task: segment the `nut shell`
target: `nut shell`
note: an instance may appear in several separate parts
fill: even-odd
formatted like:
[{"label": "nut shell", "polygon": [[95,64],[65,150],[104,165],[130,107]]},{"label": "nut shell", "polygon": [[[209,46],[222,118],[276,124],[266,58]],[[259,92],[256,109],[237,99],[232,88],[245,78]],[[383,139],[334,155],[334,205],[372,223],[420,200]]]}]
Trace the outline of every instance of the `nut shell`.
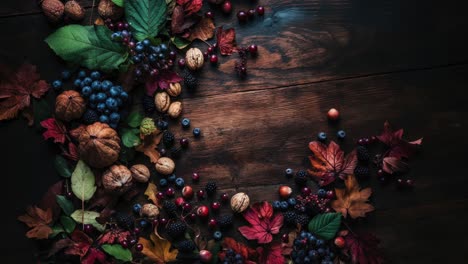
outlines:
[{"label": "nut shell", "polygon": [[232,196],[230,204],[231,204],[231,208],[234,212],[239,213],[240,213],[246,210],[248,207],[250,203],[250,199],[248,195],[242,192],[240,192]]},{"label": "nut shell", "polygon": [[124,9],[116,5],[110,0],[101,0],[98,6],[98,11],[99,15],[105,19],[109,18],[113,20],[117,20],[121,18],[123,16],[124,10]]},{"label": "nut shell", "polygon": [[182,88],[180,83],[170,83],[169,88],[166,90],[169,95],[173,97],[178,97],[176,96],[180,95]]},{"label": "nut shell", "polygon": [[123,165],[112,165],[108,170],[103,173],[102,180],[103,186],[105,190],[118,193],[124,193],[130,188],[132,180],[132,173],[128,168]]},{"label": "nut shell", "polygon": [[54,22],[58,22],[62,17],[64,13],[64,4],[58,0],[44,0],[41,6],[43,11],[45,15],[50,21]]},{"label": "nut shell", "polygon": [[81,134],[79,137],[79,143],[78,150],[81,159],[82,159],[90,166],[98,168],[103,168],[112,165],[118,159],[120,151],[120,139],[116,131],[105,124],[97,122],[82,130]]},{"label": "nut shell", "polygon": [[185,57],[186,65],[190,70],[197,70],[201,68],[203,66],[204,62],[204,56],[201,50],[197,48],[190,48],[186,53],[186,59]]},{"label": "nut shell", "polygon": [[172,118],[176,118],[179,117],[182,111],[182,106],[181,102],[173,102],[169,107],[168,112],[167,110],[168,115]]},{"label": "nut shell", "polygon": [[77,91],[69,90],[64,92],[57,96],[55,106],[55,114],[57,118],[65,121],[69,121],[80,118],[83,114],[86,108],[86,104],[85,101]]},{"label": "nut shell", "polygon": [[171,103],[170,96],[165,92],[160,92],[155,95],[155,104],[156,108],[159,112],[164,113],[168,110]]},{"label": "nut shell", "polygon": [[151,218],[157,217],[159,214],[159,210],[157,206],[153,204],[148,203],[143,205],[140,211],[140,215],[143,216],[145,216]]},{"label": "nut shell", "polygon": [[162,157],[158,159],[158,161],[155,165],[156,171],[162,174],[167,175],[172,174],[175,168],[175,164],[173,160],[169,158],[166,157]]},{"label": "nut shell", "polygon": [[84,10],[79,3],[73,0],[66,2],[66,3],[64,7],[64,11],[67,17],[68,17],[73,20],[78,21],[82,20],[84,18],[85,14]]},{"label": "nut shell", "polygon": [[148,182],[148,181],[150,177],[150,172],[147,166],[146,166],[142,164],[136,164],[131,167],[130,170],[132,174],[132,176],[135,181],[145,183],[143,182]]}]

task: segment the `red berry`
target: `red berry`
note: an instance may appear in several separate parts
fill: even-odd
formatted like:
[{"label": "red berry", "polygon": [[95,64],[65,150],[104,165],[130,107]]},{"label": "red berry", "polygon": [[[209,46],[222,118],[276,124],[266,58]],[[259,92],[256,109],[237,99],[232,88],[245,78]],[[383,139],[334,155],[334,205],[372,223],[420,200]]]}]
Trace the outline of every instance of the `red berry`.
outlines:
[{"label": "red berry", "polygon": [[127,240],[122,240],[124,241],[120,241],[122,242],[120,243],[123,248],[128,248],[129,244]]},{"label": "red berry", "polygon": [[241,66],[243,67],[240,67],[240,71],[239,71],[241,75],[241,76],[245,76],[247,73],[247,68],[245,66]]},{"label": "red berry", "polygon": [[334,244],[339,248],[343,248],[345,245],[345,239],[343,237],[339,236],[340,237],[336,237],[334,241]]},{"label": "red berry", "polygon": [[152,69],[150,73],[151,76],[157,76],[159,74],[159,70],[157,69]]},{"label": "red berry", "polygon": [[371,136],[370,141],[371,144],[376,142],[377,141],[377,137],[375,136]]},{"label": "red berry", "polygon": [[210,228],[216,228],[217,224],[217,221],[213,218],[209,220],[208,225]]},{"label": "red berry", "polygon": [[164,199],[164,193],[160,192],[159,191],[156,195],[156,198],[159,200]]},{"label": "red berry", "polygon": [[246,22],[248,18],[248,16],[246,12],[244,11],[240,11],[237,13],[237,17],[240,23],[241,22]]},{"label": "red berry", "polygon": [[178,60],[178,66],[181,68],[185,67],[185,59],[182,58]]},{"label": "red berry", "polygon": [[360,145],[364,145],[364,140],[365,139],[361,138],[359,140],[358,138],[357,144]]},{"label": "red berry", "polygon": [[94,229],[92,225],[88,224],[85,224],[83,227],[83,231],[88,234],[91,234],[92,233]]},{"label": "red berry", "polygon": [[206,50],[204,53],[203,51],[204,58],[205,60],[209,58],[209,54]]},{"label": "red berry", "polygon": [[207,52],[211,54],[212,52],[213,54],[214,49],[211,45],[209,48],[208,46]]},{"label": "red berry", "polygon": [[137,227],[135,227],[133,231],[133,233],[137,234],[138,235],[139,234],[141,230]]},{"label": "red berry", "polygon": [[195,213],[191,213],[189,216],[189,217],[193,222],[195,220],[197,215]]},{"label": "red berry", "polygon": [[175,202],[176,206],[182,206],[185,202],[185,201],[183,197],[179,197],[175,199]]},{"label": "red berry", "polygon": [[136,244],[135,248],[137,252],[138,250],[140,253],[143,249],[143,245],[139,243],[140,244]]},{"label": "red berry", "polygon": [[213,43],[211,47],[213,47],[214,50],[216,50],[218,46],[217,43]]},{"label": "red berry", "polygon": [[385,175],[385,172],[381,169],[380,168],[377,172],[377,175],[381,177]]},{"label": "red berry", "polygon": [[327,116],[329,120],[334,121],[338,120],[340,115],[338,110],[334,108],[332,108],[327,112]]},{"label": "red berry", "polygon": [[284,243],[288,243],[289,241],[289,235],[286,233],[284,233],[281,238],[282,242]]},{"label": "red berry", "polygon": [[205,17],[209,18],[214,19],[214,15],[212,11],[209,11],[205,13]]},{"label": "red berry", "polygon": [[247,12],[247,14],[249,18],[253,18],[255,14],[256,10],[255,12],[255,9],[249,9]]},{"label": "red berry", "polygon": [[171,187],[166,190],[166,195],[170,197],[174,196],[175,192],[174,188]]},{"label": "red berry", "polygon": [[132,238],[129,242],[130,247],[131,246],[137,243],[137,240],[133,238],[133,240]]},{"label": "red berry", "polygon": [[169,56],[170,59],[173,60],[176,58],[176,53],[174,51],[170,51]]},{"label": "red berry", "polygon": [[414,181],[411,179],[407,179],[406,181],[406,185],[409,187],[414,187]]},{"label": "red berry", "polygon": [[336,196],[335,195],[333,190],[329,190],[328,192],[327,190],[326,197],[326,198],[331,199],[332,199]]},{"label": "red berry", "polygon": [[397,183],[399,187],[403,187],[403,186],[405,182],[404,183],[403,179],[399,178],[397,179]]},{"label": "red berry", "polygon": [[219,63],[218,62],[218,56],[216,54],[212,54],[210,57],[210,63],[215,64]]},{"label": "red berry", "polygon": [[122,22],[118,22],[117,27],[118,30],[121,31],[124,29],[124,26]]},{"label": "red berry", "polygon": [[183,204],[182,207],[184,211],[188,211],[192,209],[192,205],[191,204],[186,202],[186,203]]},{"label": "red berry", "polygon": [[253,44],[249,46],[249,51],[251,55],[256,55],[258,51],[258,49],[257,45]]},{"label": "red berry", "polygon": [[207,217],[209,214],[209,208],[206,206],[203,205],[198,207],[196,212],[199,217]]},{"label": "red berry", "polygon": [[227,14],[231,13],[232,9],[232,5],[230,1],[228,1],[228,0],[224,2],[222,6],[222,11],[226,14]]},{"label": "red berry", "polygon": [[227,193],[223,193],[220,198],[221,198],[222,201],[225,202],[229,201],[229,194]]},{"label": "red berry", "polygon": [[212,202],[211,205],[212,210],[217,211],[220,209],[221,205],[219,202]]},{"label": "red berry", "polygon": [[303,187],[301,190],[301,192],[303,196],[307,196],[311,194],[312,192],[312,190],[308,187]]},{"label": "red berry", "polygon": [[265,12],[264,7],[262,6],[258,6],[256,9],[257,13],[259,16],[263,16]]},{"label": "red berry", "polygon": [[181,140],[180,138],[180,143],[181,147],[186,148],[189,146],[189,140],[186,138],[182,138]]},{"label": "red berry", "polygon": [[364,145],[369,145],[370,141],[370,139],[368,138],[364,138]]},{"label": "red berry", "polygon": [[199,179],[200,178],[198,173],[193,173],[192,176],[192,180],[194,181],[198,181]]},{"label": "red berry", "polygon": [[162,219],[159,219],[160,224],[164,226],[168,223],[168,219],[164,218],[160,218]]},{"label": "red berry", "polygon": [[66,193],[66,197],[68,198],[72,198],[73,197],[73,193],[70,191]]},{"label": "red berry", "polygon": [[212,259],[213,256],[211,252],[207,250],[201,250],[199,253],[200,261],[203,263],[210,263]]},{"label": "red berry", "polygon": [[159,219],[156,218],[152,220],[152,223],[154,227],[159,225]]},{"label": "red berry", "polygon": [[182,194],[185,199],[192,199],[194,194],[193,189],[191,186],[184,186],[184,188],[182,190]]},{"label": "red berry", "polygon": [[197,196],[199,199],[203,199],[205,194],[204,190],[200,190],[197,192]]},{"label": "red berry", "polygon": [[279,193],[280,197],[284,198],[284,199],[288,198],[291,194],[292,193],[292,189],[288,186],[287,186],[284,185],[279,187]]}]

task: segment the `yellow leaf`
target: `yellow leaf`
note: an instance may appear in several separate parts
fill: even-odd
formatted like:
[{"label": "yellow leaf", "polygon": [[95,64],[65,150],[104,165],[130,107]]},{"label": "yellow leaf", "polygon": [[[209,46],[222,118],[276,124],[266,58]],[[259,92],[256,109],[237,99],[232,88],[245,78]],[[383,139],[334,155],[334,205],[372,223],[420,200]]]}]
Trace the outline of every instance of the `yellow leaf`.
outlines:
[{"label": "yellow leaf", "polygon": [[171,250],[171,243],[167,240],[161,238],[152,233],[150,237],[151,241],[144,238],[140,237],[139,242],[143,247],[142,253],[150,259],[158,264],[162,264],[176,260],[177,255],[179,250],[175,249]]},{"label": "yellow leaf", "polygon": [[145,195],[147,196],[149,200],[150,200],[156,205],[161,208],[161,206],[160,202],[156,196],[156,195],[158,192],[157,186],[153,183],[150,182],[144,194]]},{"label": "yellow leaf", "polygon": [[359,217],[365,217],[365,214],[374,210],[374,207],[370,204],[367,203],[369,198],[373,191],[369,188],[367,188],[360,190],[360,187],[354,175],[349,175],[345,181],[345,189],[335,189],[335,193],[337,198],[336,200],[332,201],[332,208],[337,212],[341,212],[345,218],[348,214],[352,219]]}]

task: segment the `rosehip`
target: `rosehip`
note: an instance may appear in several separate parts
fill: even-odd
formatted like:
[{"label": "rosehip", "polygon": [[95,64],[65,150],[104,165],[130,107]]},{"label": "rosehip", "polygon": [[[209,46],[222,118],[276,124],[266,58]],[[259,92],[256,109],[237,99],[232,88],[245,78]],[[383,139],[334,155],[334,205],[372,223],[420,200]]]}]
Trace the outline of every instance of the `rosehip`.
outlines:
[{"label": "rosehip", "polygon": [[220,209],[221,205],[219,202],[212,202],[211,205],[212,210],[217,211]]},{"label": "rosehip", "polygon": [[336,237],[334,241],[334,244],[339,248],[343,248],[345,245],[345,239],[343,237],[339,236],[340,237]]},{"label": "rosehip", "polygon": [[192,180],[194,181],[198,181],[200,177],[198,173],[193,173],[192,176]]},{"label": "rosehip", "polygon": [[208,216],[209,214],[209,208],[206,206],[203,205],[198,207],[196,212],[199,217],[203,217],[203,218]]},{"label": "rosehip", "polygon": [[229,194],[227,193],[223,193],[220,198],[221,198],[222,202],[226,202],[229,201]]},{"label": "rosehip", "polygon": [[210,228],[216,228],[217,224],[217,223],[216,219],[213,218],[209,220],[208,225]]},{"label": "rosehip", "polygon": [[212,259],[212,255],[213,256],[211,252],[207,250],[201,250],[199,253],[200,261],[203,263],[210,263]]},{"label": "rosehip", "polygon": [[175,194],[175,190],[171,187],[166,190],[166,195],[170,197],[171,197]]},{"label": "rosehip", "polygon": [[232,3],[228,0],[224,2],[222,6],[222,11],[226,14],[227,14],[231,13],[232,9]]},{"label": "rosehip", "polygon": [[256,9],[257,13],[259,16],[263,16],[265,11],[263,6],[258,6]]},{"label": "rosehip", "polygon": [[159,200],[164,199],[164,193],[160,192],[159,191],[156,195],[156,198]]},{"label": "rosehip", "polygon": [[194,194],[193,189],[191,186],[185,186],[182,190],[182,194],[185,199],[192,199]]},{"label": "rosehip", "polygon": [[281,238],[282,242],[284,243],[288,243],[289,241],[289,235],[286,233],[284,233]]},{"label": "rosehip", "polygon": [[284,199],[289,197],[291,195],[292,191],[292,189],[288,186],[287,186],[284,185],[279,187],[279,193],[280,197],[284,198]]},{"label": "rosehip", "polygon": [[327,115],[328,119],[334,121],[339,119],[339,111],[337,109],[333,108],[332,108],[328,111]]},{"label": "rosehip", "polygon": [[186,203],[183,204],[182,207],[184,211],[188,211],[192,209],[192,205],[191,204],[186,202]]},{"label": "rosehip", "polygon": [[136,244],[135,248],[137,252],[138,250],[140,253],[143,249],[143,245],[141,244]]},{"label": "rosehip", "polygon": [[204,190],[200,190],[197,192],[197,196],[199,199],[203,199],[205,194]]},{"label": "rosehip", "polygon": [[183,197],[179,197],[175,199],[175,202],[176,206],[182,206],[185,202],[185,201]]}]

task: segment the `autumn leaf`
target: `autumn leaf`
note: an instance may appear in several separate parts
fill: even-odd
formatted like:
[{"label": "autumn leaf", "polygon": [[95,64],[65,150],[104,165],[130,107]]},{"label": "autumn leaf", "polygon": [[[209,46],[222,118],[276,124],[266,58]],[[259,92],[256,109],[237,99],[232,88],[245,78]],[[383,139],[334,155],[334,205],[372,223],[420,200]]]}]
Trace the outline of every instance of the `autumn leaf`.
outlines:
[{"label": "autumn leaf", "polygon": [[179,34],[183,33],[194,25],[199,21],[199,17],[193,16],[188,17],[185,15],[184,8],[181,6],[176,6],[172,14],[171,23],[171,30],[173,34]]},{"label": "autumn leaf", "polygon": [[344,254],[350,256],[353,264],[380,264],[384,262],[382,251],[379,247],[380,240],[372,234],[365,234],[357,235],[351,232],[349,232],[345,237],[345,247],[343,250]]},{"label": "autumn leaf", "polygon": [[267,247],[259,247],[258,246],[257,251],[259,254],[259,263],[272,264],[284,264],[285,260],[282,254],[282,248],[280,243],[278,242],[274,242]]},{"label": "autumn leaf", "polygon": [[167,240],[161,238],[157,236],[152,232],[150,236],[151,241],[148,240],[140,236],[138,243],[143,244],[143,249],[142,253],[147,256],[150,260],[154,261],[158,264],[162,264],[176,260],[177,255],[179,250],[175,249],[171,250],[171,243]]},{"label": "autumn leaf", "polygon": [[68,159],[73,161],[77,161],[79,160],[79,156],[78,152],[77,147],[73,142],[69,142],[68,145],[68,149],[65,148],[65,146],[62,150],[62,153],[64,157],[68,158]]},{"label": "autumn leaf", "polygon": [[157,149],[157,146],[161,140],[162,136],[161,132],[158,134],[152,134],[147,136],[143,139],[141,144],[135,148],[137,151],[142,152],[149,158],[152,163],[157,163],[160,157],[160,154]]},{"label": "autumn leaf", "polygon": [[169,88],[170,83],[177,83],[183,80],[178,74],[172,71],[163,71],[158,74],[158,75],[148,79],[145,84],[146,92],[147,96],[154,96],[155,93],[158,88],[164,90]]},{"label": "autumn leaf", "polygon": [[38,99],[44,95],[49,90],[49,85],[44,80],[40,80],[40,75],[36,72],[36,66],[29,64],[23,64],[17,71],[16,73],[9,74],[7,79],[0,82],[0,120],[4,120],[11,119],[17,116],[19,111],[29,107],[31,103],[31,96]]},{"label": "autumn leaf", "polygon": [[45,140],[50,139],[50,138],[54,140],[54,143],[59,143],[64,144],[67,136],[67,130],[63,123],[58,120],[54,118],[50,118],[40,122],[41,126],[47,130],[43,133],[43,136]]},{"label": "autumn leaf", "polygon": [[93,242],[91,238],[81,231],[77,230],[75,230],[70,236],[73,243],[65,249],[65,254],[72,255],[76,255],[82,257],[84,257],[87,253]]},{"label": "autumn leaf", "polygon": [[309,142],[309,147],[314,155],[309,157],[309,159],[313,168],[308,170],[309,174],[319,180],[319,185],[324,186],[330,184],[338,177],[344,179],[348,175],[353,174],[355,168],[357,164],[357,159],[356,150],[354,150],[345,157],[344,152],[340,149],[339,145],[332,141],[327,145],[317,141]]},{"label": "autumn leaf", "polygon": [[157,186],[154,183],[150,182],[145,192],[144,191],[144,195],[148,197],[149,201],[150,200],[156,205],[161,208],[161,204],[159,200],[156,196],[156,195],[158,192]]},{"label": "autumn leaf", "polygon": [[283,242],[281,245],[282,249],[282,254],[286,256],[289,256],[292,252],[294,248],[294,242],[298,234],[299,230],[295,230],[288,233],[288,242],[286,243]]},{"label": "autumn leaf", "polygon": [[121,229],[110,229],[105,233],[100,236],[97,240],[100,245],[103,244],[108,244],[121,243],[125,240],[130,236],[130,232],[129,231],[125,231]]},{"label": "autumn leaf", "polygon": [[98,263],[102,264],[113,263],[115,262],[107,261],[107,257],[105,253],[98,249],[94,248],[90,248],[87,255],[81,259],[81,264],[94,264]]},{"label": "autumn leaf", "polygon": [[409,165],[405,162],[399,158],[393,157],[385,157],[382,162],[382,168],[385,172],[389,174],[393,174],[399,172],[405,172],[409,170]]},{"label": "autumn leaf", "polygon": [[180,6],[182,6],[187,17],[199,11],[202,7],[203,1],[201,0],[177,0],[177,4]]},{"label": "autumn leaf", "polygon": [[241,255],[243,259],[245,264],[256,263],[253,261],[257,261],[258,255],[257,251],[251,248],[250,248],[244,244],[238,242],[234,239],[230,237],[227,237],[223,239],[222,246],[224,250],[219,253],[219,258],[223,261],[224,261],[225,255],[225,251],[228,249],[232,249],[236,254],[240,254]]},{"label": "autumn leaf", "polygon": [[273,210],[272,206],[269,202],[265,201],[261,203],[257,203],[253,205],[245,212],[243,214],[244,219],[248,221],[252,226],[243,226],[238,229],[244,237],[250,240],[257,240],[257,242],[263,244],[271,242],[273,238],[272,234],[278,234],[280,229],[283,224],[283,215],[280,213],[273,215]]},{"label": "autumn leaf", "polygon": [[48,208],[47,210],[43,210],[36,206],[32,207],[28,207],[26,210],[26,214],[19,216],[18,220],[24,223],[31,228],[26,234],[27,238],[47,239],[52,232],[53,232],[49,225],[52,221],[52,209]]},{"label": "autumn leaf", "polygon": [[365,214],[374,210],[374,207],[370,204],[367,203],[370,196],[371,196],[372,192],[371,188],[367,188],[360,190],[360,187],[354,175],[349,175],[345,180],[345,188],[343,189],[335,188],[335,192],[337,200],[332,201],[331,205],[334,210],[341,213],[346,219],[347,215],[354,219],[360,217],[365,217]]},{"label": "autumn leaf", "polygon": [[232,28],[225,30],[224,31],[222,27],[218,27],[216,35],[217,39],[217,44],[219,48],[222,55],[231,55],[233,52],[237,50],[235,37],[236,37],[235,29],[233,28]]},{"label": "autumn leaf", "polygon": [[212,18],[203,17],[191,30],[189,39],[188,40],[192,41],[196,39],[199,39],[205,41],[212,38],[214,34],[215,26]]},{"label": "autumn leaf", "polygon": [[384,156],[385,157],[405,158],[409,158],[415,154],[419,147],[422,143],[423,138],[413,141],[409,142],[405,141],[402,137],[405,130],[401,129],[394,131],[387,120],[384,124],[384,129],[381,135],[377,137],[380,141],[389,147],[389,149]]}]

